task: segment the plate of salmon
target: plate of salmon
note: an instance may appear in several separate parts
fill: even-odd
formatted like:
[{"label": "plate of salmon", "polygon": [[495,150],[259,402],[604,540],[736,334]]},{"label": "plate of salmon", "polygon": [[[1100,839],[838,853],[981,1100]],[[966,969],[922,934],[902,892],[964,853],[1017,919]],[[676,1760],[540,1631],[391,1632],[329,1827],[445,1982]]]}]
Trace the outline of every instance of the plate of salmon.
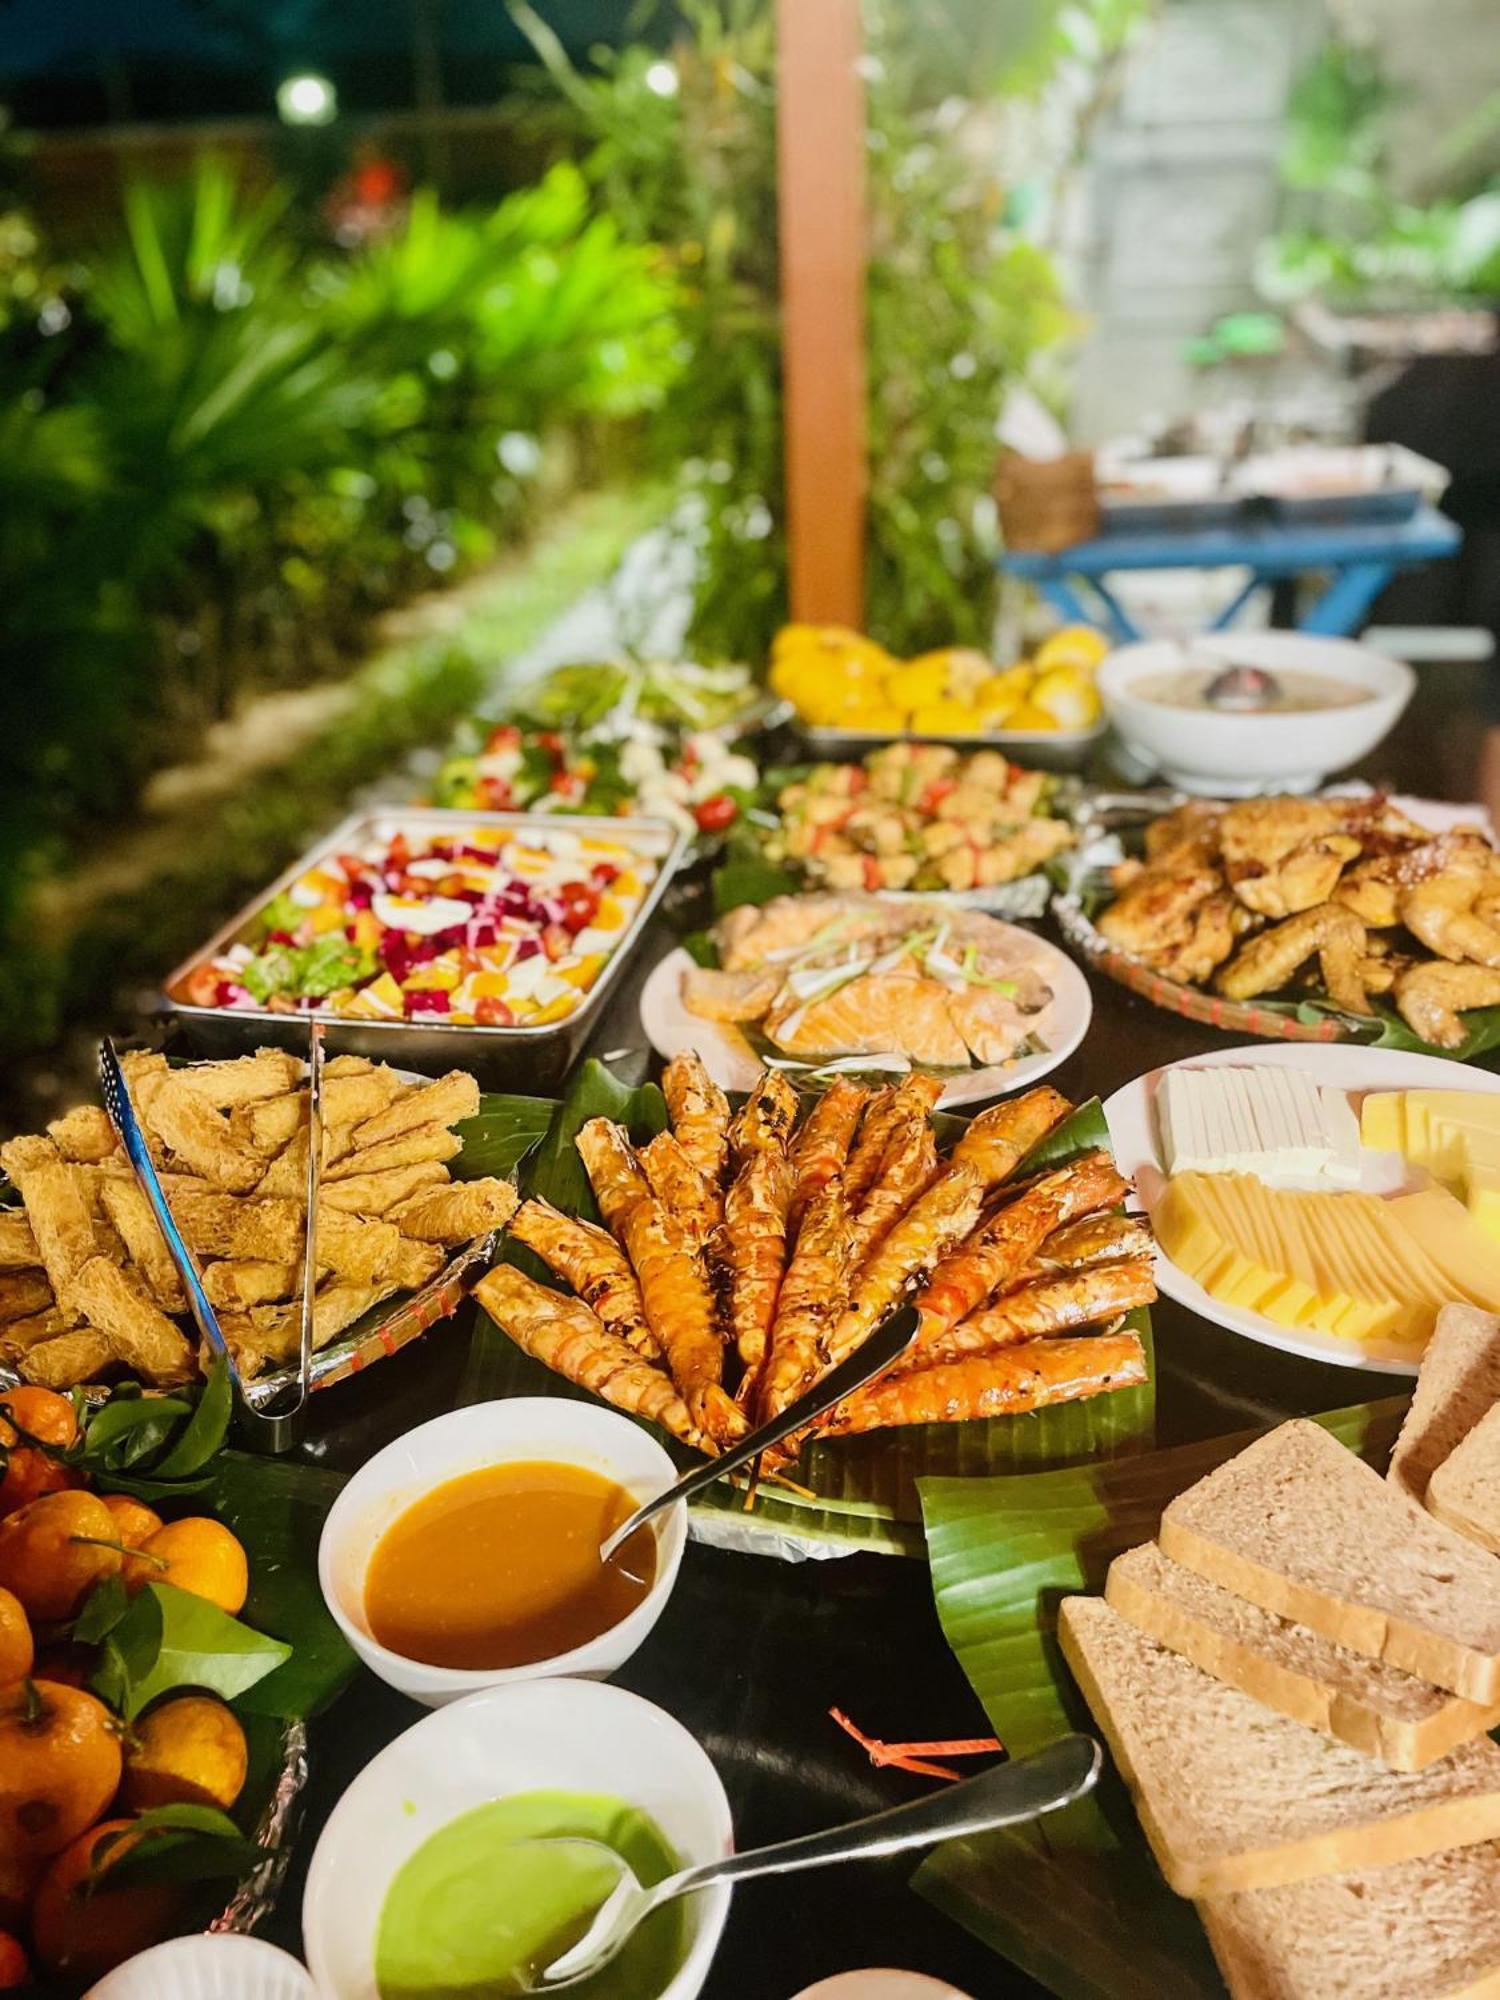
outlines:
[{"label": "plate of salmon", "polygon": [[941,1078],[944,1108],[975,1102],[1030,1085],[1060,1064],[1083,1041],[1093,1004],[1085,977],[1067,956],[1029,930],[950,902],[913,896],[833,893],[789,896],[729,911],[709,933],[714,964],[700,964],[682,947],[662,959],[645,984],[641,1006],[643,1028],[664,1058],[696,1050],[716,1085],[735,1092],[752,1089],[764,1065],[815,1078],[842,1073],[897,1077],[918,1069]]}]

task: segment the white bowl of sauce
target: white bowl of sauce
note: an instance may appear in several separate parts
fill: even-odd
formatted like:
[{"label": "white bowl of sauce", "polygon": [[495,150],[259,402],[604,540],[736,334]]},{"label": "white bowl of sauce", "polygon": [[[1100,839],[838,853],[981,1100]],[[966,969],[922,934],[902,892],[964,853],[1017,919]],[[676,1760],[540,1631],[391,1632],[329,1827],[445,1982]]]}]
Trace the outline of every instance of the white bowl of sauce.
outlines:
[{"label": "white bowl of sauce", "polygon": [[554,1398],[517,1398],[458,1409],[418,1427],[380,1451],[350,1480],[327,1517],[319,1547],[319,1579],[331,1613],[360,1659],[382,1680],[431,1707],[497,1684],[554,1676],[606,1677],[629,1659],[652,1630],[671,1593],[686,1541],[686,1509],[666,1509],[604,1565],[597,1560],[598,1543],[638,1505],[666,1489],[678,1475],[667,1453],[633,1421],[596,1405]]},{"label": "white bowl of sauce", "polygon": [[[322,2000],[403,2000],[420,1993],[513,1991],[516,1966],[545,1963],[585,1926],[600,1891],[528,1844],[550,1838],[601,1840],[626,1856],[643,1882],[726,1855],[734,1845],[729,1805],[714,1766],[696,1740],[666,1712],[619,1688],[578,1680],[550,1680],[490,1688],[424,1717],[370,1760],[335,1806],[313,1853],[303,1903],[304,1952]],[[665,1907],[643,1925],[620,1958],[576,1990],[578,2000],[694,2000],[704,1982],[727,1915],[731,1891],[722,1884]]]},{"label": "white bowl of sauce", "polygon": [[[1096,682],[1106,712],[1126,746],[1182,790],[1228,797],[1247,796],[1270,790],[1306,791],[1370,753],[1392,728],[1416,687],[1412,668],[1349,640],[1284,631],[1206,634],[1188,641],[1153,640],[1117,649],[1100,666]],[[1205,698],[1207,688],[1226,668],[1251,668],[1272,677],[1276,691],[1269,705],[1248,711],[1212,706]]]}]

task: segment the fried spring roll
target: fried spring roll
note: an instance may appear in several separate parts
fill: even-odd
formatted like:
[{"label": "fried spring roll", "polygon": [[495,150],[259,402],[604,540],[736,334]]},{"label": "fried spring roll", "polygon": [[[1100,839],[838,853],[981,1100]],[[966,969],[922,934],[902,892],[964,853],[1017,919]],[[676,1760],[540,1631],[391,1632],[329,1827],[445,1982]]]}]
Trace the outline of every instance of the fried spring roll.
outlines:
[{"label": "fried spring roll", "polygon": [[692,1253],[683,1234],[654,1196],[630,1204],[622,1223],[623,1243],[638,1278],[648,1322],[695,1424],[721,1443],[731,1442],[748,1429],[745,1416],[722,1387],[723,1350],[712,1293],[700,1259]]},{"label": "fried spring roll", "polygon": [[787,1153],[800,1106],[795,1087],[780,1070],[765,1069],[743,1106],[733,1119],[729,1129],[729,1144],[732,1157],[740,1164],[753,1153],[767,1151]]},{"label": "fried spring roll", "polygon": [[979,1173],[987,1188],[993,1188],[1008,1178],[1028,1152],[1073,1109],[1070,1101],[1048,1086],[1040,1086],[1011,1101],[991,1107],[974,1118],[953,1150],[950,1163],[970,1165]]},{"label": "fried spring roll", "polygon": [[187,1072],[175,1072],[153,1094],[143,1113],[143,1120],[170,1151],[212,1183],[232,1193],[248,1193],[261,1180],[265,1163],[249,1148],[236,1143],[226,1117],[192,1086]]},{"label": "fried spring roll", "polygon": [[40,1268],[41,1257],[32,1228],[23,1208],[0,1209],[0,1271],[14,1271]]},{"label": "fried spring roll", "polygon": [[1101,1335],[1037,1341],[908,1373],[884,1376],[819,1420],[817,1436],[834,1437],[910,1424],[951,1422],[1018,1414],[1143,1383],[1147,1375],[1143,1347],[1135,1333],[1124,1331]]},{"label": "fried spring roll", "polygon": [[415,1291],[430,1282],[442,1269],[446,1260],[443,1246],[402,1237],[386,1274],[400,1290]]},{"label": "fried spring roll", "polygon": [[606,1227],[617,1236],[621,1235],[627,1214],[636,1204],[650,1197],[650,1187],[622,1128],[608,1120],[597,1118],[584,1123],[574,1142],[587,1172],[596,1202]]},{"label": "fried spring roll", "polygon": [[923,1318],[913,1352],[939,1337],[1020,1273],[1050,1234],[1059,1227],[1120,1200],[1129,1189],[1108,1155],[1097,1151],[1046,1174],[998,1210],[938,1265],[916,1302]]},{"label": "fried spring roll", "polygon": [[195,1064],[175,1073],[182,1078],[187,1088],[215,1110],[225,1110],[290,1092],[301,1079],[303,1066],[299,1058],[284,1050],[266,1048],[241,1058]]},{"label": "fried spring roll", "polygon": [[838,1076],[815,1102],[796,1139],[791,1155],[795,1171],[795,1183],[787,1221],[788,1234],[793,1238],[812,1197],[845,1166],[857,1124],[870,1092],[846,1076]]},{"label": "fried spring roll", "polygon": [[477,1081],[466,1072],[454,1070],[435,1082],[407,1091],[360,1124],[355,1132],[356,1147],[371,1149],[384,1146],[427,1128],[450,1126],[478,1113],[480,1095]]},{"label": "fried spring roll", "polygon": [[486,1177],[415,1195],[390,1211],[390,1219],[405,1236],[435,1243],[457,1245],[505,1225],[515,1212],[519,1198],[515,1187],[508,1180]]},{"label": "fried spring roll", "polygon": [[[366,1312],[398,1288],[391,1280],[364,1285],[333,1282],[319,1289],[314,1300],[312,1346],[321,1349],[361,1318]],[[245,1343],[269,1363],[284,1363],[297,1358],[300,1348],[301,1310],[300,1299],[287,1306],[273,1305],[255,1307],[245,1316],[250,1326]]]},{"label": "fried spring roll", "polygon": [[850,1221],[846,1209],[841,1177],[835,1174],[811,1198],[781,1285],[760,1382],[758,1415],[763,1421],[781,1412],[820,1368],[825,1344],[842,1308],[852,1267]]},{"label": "fried spring roll", "polygon": [[936,1339],[901,1357],[891,1372],[938,1365],[970,1355],[988,1353],[1002,1347],[1078,1331],[1152,1302],[1156,1296],[1152,1259],[1148,1256],[1093,1264],[1071,1271],[1049,1274],[1011,1292],[992,1305],[978,1310]]},{"label": "fried spring roll", "polygon": [[92,1328],[81,1328],[41,1341],[27,1349],[18,1361],[18,1371],[27,1382],[60,1391],[68,1389],[97,1376],[114,1358],[112,1344],[103,1334]]},{"label": "fried spring roll", "polygon": [[203,1267],[202,1278],[205,1293],[216,1308],[229,1312],[245,1312],[254,1306],[287,1301],[297,1294],[300,1282],[300,1262],[278,1263],[263,1260],[240,1259],[212,1262]]},{"label": "fried spring roll", "polygon": [[120,1151],[119,1140],[109,1116],[100,1105],[80,1105],[48,1124],[47,1131],[65,1160],[75,1163],[98,1163],[110,1158]]},{"label": "fried spring roll", "polygon": [[237,1142],[267,1156],[275,1155],[288,1145],[305,1122],[307,1101],[305,1091],[296,1090],[274,1097],[236,1107],[230,1114],[231,1133]]},{"label": "fried spring roll", "polygon": [[894,1130],[876,1178],[862,1202],[853,1224],[853,1254],[857,1266],[880,1244],[892,1226],[931,1183],[938,1169],[936,1143],[924,1112],[902,1117]]},{"label": "fried spring roll", "polygon": [[616,1408],[656,1423],[674,1436],[713,1456],[717,1448],[693,1421],[672,1380],[645,1361],[628,1343],[610,1331],[581,1299],[566,1297],[538,1284],[510,1266],[500,1265],[491,1270],[476,1286],[476,1296],[494,1321],[522,1350],[574,1384],[585,1387]]},{"label": "fried spring roll", "polygon": [[722,1255],[729,1278],[729,1328],[745,1372],[736,1398],[743,1409],[753,1408],[770,1339],[786,1262],[787,1222],[795,1181],[794,1169],[784,1152],[756,1149],[748,1154],[726,1197]]},{"label": "fried spring roll", "polygon": [[368,1284],[390,1274],[404,1241],[399,1230],[389,1221],[356,1217],[326,1207],[320,1200],[316,1236],[316,1258],[319,1266],[333,1273],[338,1282]]},{"label": "fried spring roll", "polygon": [[462,1151],[462,1139],[441,1124],[431,1124],[407,1131],[374,1145],[360,1145],[354,1152],[325,1169],[324,1181],[330,1185],[355,1176],[364,1176],[433,1161],[444,1163]]},{"label": "fried spring roll", "polygon": [[32,1315],[0,1324],[0,1355],[13,1361],[41,1342],[66,1334],[72,1326],[71,1318],[52,1304]]},{"label": "fried spring roll", "polygon": [[637,1157],[652,1192],[683,1233],[692,1248],[700,1251],[722,1218],[722,1198],[717,1188],[711,1186],[674,1134],[663,1131],[638,1151]]},{"label": "fried spring roll", "polygon": [[728,1150],[730,1111],[726,1095],[709,1076],[699,1056],[691,1051],[672,1058],[663,1072],[662,1087],[674,1133],[690,1158],[713,1187],[721,1186]]},{"label": "fried spring roll", "polygon": [[25,1136],[0,1145],[0,1163],[22,1196],[43,1267],[55,1296],[61,1304],[66,1286],[95,1252],[94,1230],[80,1169],[63,1161],[51,1139]]},{"label": "fried spring roll", "polygon": [[134,1180],[120,1180],[101,1182],[100,1198],[110,1221],[119,1234],[130,1261],[137,1266],[154,1301],[168,1313],[186,1312],[187,1301],[180,1276],[146,1195]]},{"label": "fried spring roll", "polygon": [[972,1229],[982,1205],[982,1187],[979,1177],[971,1167],[958,1166],[942,1176],[893,1225],[857,1274],[852,1300],[840,1316],[827,1344],[826,1361],[832,1366],[858,1348],[912,1284],[921,1280],[937,1266],[947,1251]]},{"label": "fried spring roll", "polygon": [[51,1286],[42,1270],[34,1270],[0,1275],[0,1322],[12,1322],[42,1313],[56,1305]]},{"label": "fried spring roll", "polygon": [[63,1303],[107,1339],[115,1357],[152,1384],[179,1383],[191,1378],[194,1368],[192,1349],[180,1330],[157,1307],[134,1273],[123,1270],[105,1258],[94,1256],[82,1267],[69,1284]]},{"label": "fried spring roll", "polygon": [[320,1206],[368,1216],[385,1216],[396,1206],[420,1192],[443,1185],[449,1178],[447,1167],[437,1161],[426,1161],[413,1166],[372,1173],[359,1173],[335,1182],[323,1181],[320,1188]]},{"label": "fried spring roll", "polygon": [[511,1223],[510,1235],[532,1250],[559,1276],[564,1279],[610,1331],[648,1359],[659,1359],[662,1351],[647,1323],[641,1293],[632,1268],[613,1237],[604,1229],[562,1213],[535,1196],[521,1207]]}]

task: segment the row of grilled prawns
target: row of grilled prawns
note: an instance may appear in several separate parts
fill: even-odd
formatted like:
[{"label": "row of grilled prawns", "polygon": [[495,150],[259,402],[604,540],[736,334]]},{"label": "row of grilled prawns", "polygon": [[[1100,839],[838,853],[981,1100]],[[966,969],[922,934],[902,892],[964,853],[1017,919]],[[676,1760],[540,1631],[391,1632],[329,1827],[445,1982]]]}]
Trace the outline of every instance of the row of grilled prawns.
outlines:
[{"label": "row of grilled prawns", "polygon": [[1073,1107],[1053,1089],[1040,1087],[979,1114],[945,1154],[929,1120],[942,1084],[921,1073],[875,1091],[843,1077],[806,1105],[782,1073],[768,1070],[737,1114],[694,1055],[675,1057],[662,1079],[672,1127],[636,1149],[622,1127],[597,1118],[576,1139],[605,1227],[570,1217],[534,1198],[517,1211],[510,1232],[572,1289],[565,1295],[508,1266],[496,1267],[478,1287],[485,1309],[522,1349],[568,1379],[711,1454],[779,1410],[863,1343],[895,1305],[910,1297],[921,1312],[918,1336],[891,1370],[818,1420],[818,1436],[1012,1414],[1136,1384],[1146,1379],[1144,1349],[1122,1316],[1155,1296],[1146,1226],[1117,1209],[1130,1188],[1103,1151],[1015,1180],[1016,1168]]}]

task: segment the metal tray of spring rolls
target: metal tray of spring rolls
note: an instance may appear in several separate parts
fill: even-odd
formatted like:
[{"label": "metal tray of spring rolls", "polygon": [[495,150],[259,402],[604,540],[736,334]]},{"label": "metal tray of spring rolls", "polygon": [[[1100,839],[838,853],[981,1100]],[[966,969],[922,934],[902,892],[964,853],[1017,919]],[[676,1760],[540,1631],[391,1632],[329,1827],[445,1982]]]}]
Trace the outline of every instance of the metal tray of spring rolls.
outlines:
[{"label": "metal tray of spring rolls", "polygon": [[[233,1056],[267,1044],[302,1052],[310,1018],[326,1022],[325,1044],[330,1052],[355,1054],[439,1073],[454,1066],[470,1070],[485,1088],[523,1087],[535,1093],[560,1083],[577,1059],[687,848],[687,838],[667,821],[643,817],[582,816],[415,807],[384,809],[351,816],[310,849],[165,978],[160,1009],[178,1022],[189,1048],[207,1057]],[[593,985],[572,1015],[539,1028],[351,1019],[323,1009],[219,1008],[197,1005],[179,996],[182,983],[201,963],[237,942],[250,942],[254,920],[270,901],[307,872],[352,844],[404,834],[425,838],[457,835],[469,829],[498,829],[525,833],[542,841],[561,832],[619,840],[656,865],[656,876]]]}]

